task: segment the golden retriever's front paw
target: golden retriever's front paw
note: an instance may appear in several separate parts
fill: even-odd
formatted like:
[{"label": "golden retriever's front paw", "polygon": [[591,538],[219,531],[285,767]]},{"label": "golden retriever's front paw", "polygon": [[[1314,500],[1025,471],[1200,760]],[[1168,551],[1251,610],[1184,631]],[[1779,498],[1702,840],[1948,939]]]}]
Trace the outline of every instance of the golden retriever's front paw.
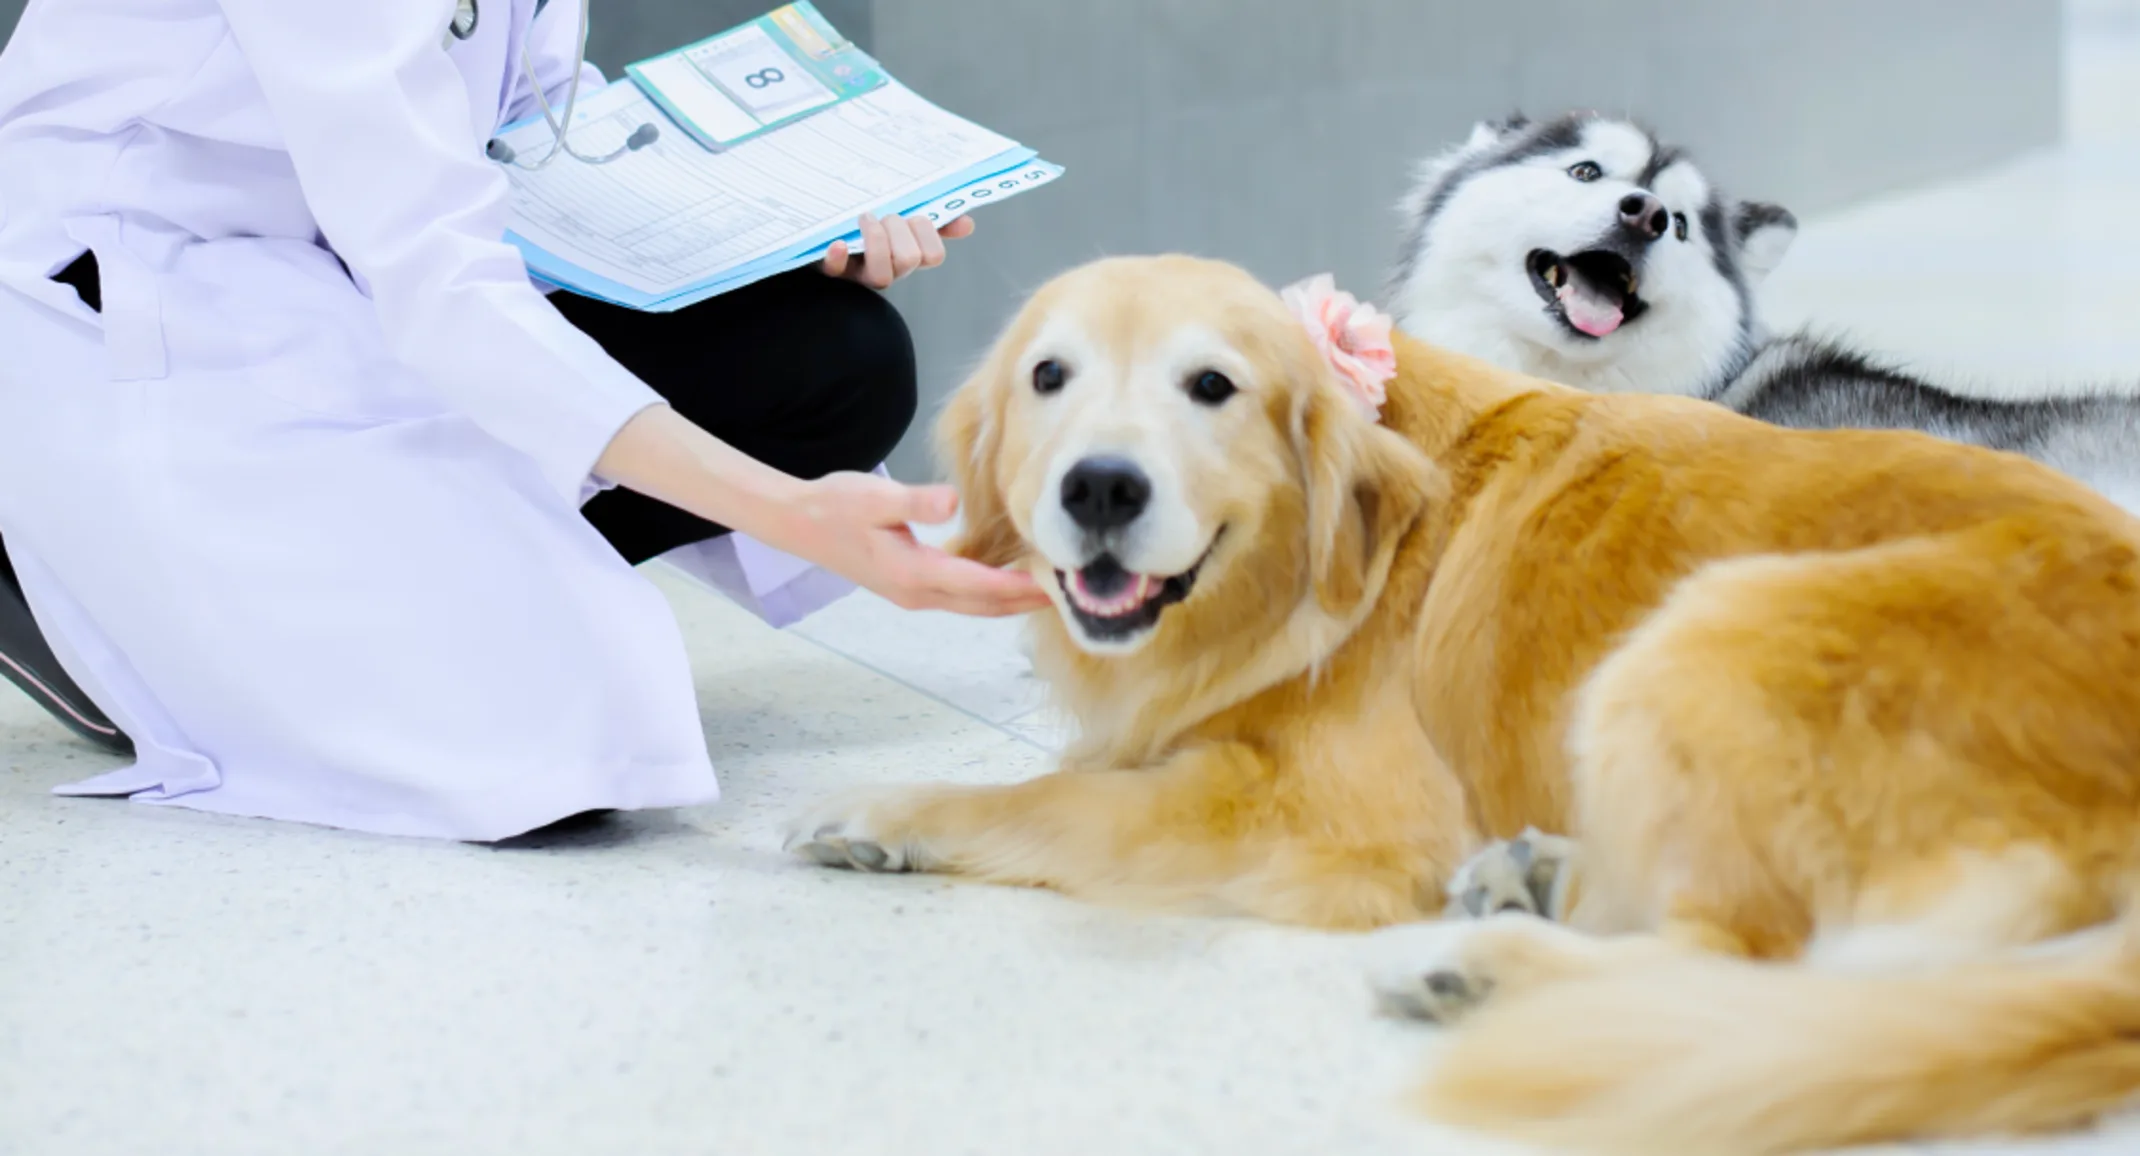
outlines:
[{"label": "golden retriever's front paw", "polygon": [[1475,965],[1467,949],[1489,922],[1458,920],[1400,926],[1378,932],[1368,938],[1367,978],[1378,1010],[1386,1016],[1446,1025],[1486,1000],[1494,988],[1494,978]]},{"label": "golden retriever's front paw", "polygon": [[1627,955],[1614,956],[1611,945],[1558,923],[1514,911],[1490,914],[1480,919],[1453,919],[1388,928],[1366,938],[1367,975],[1377,1008],[1386,1015],[1446,1025],[1456,1021],[1488,1001],[1516,996],[1548,984],[1591,973]]},{"label": "golden retriever's front paw", "polygon": [[928,870],[921,858],[917,841],[899,830],[899,816],[913,792],[896,789],[875,789],[848,793],[816,806],[788,826],[782,849],[826,866],[878,873]]}]

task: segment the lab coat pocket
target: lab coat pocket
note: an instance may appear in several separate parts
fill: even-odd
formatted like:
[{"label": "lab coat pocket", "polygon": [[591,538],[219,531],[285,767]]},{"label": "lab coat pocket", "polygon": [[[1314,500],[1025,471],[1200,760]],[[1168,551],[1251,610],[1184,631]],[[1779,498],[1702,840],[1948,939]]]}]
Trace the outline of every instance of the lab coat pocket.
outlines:
[{"label": "lab coat pocket", "polygon": [[71,218],[64,224],[68,237],[95,255],[102,296],[101,320],[112,381],[162,380],[170,371],[163,320],[163,307],[157,272],[121,240],[121,219],[113,214]]}]

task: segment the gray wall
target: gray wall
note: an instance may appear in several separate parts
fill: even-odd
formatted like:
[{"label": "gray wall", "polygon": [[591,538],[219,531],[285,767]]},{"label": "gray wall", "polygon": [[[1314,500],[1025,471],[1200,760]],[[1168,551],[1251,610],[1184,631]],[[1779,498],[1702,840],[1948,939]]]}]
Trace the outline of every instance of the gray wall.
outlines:
[{"label": "gray wall", "polygon": [[[775,7],[786,0],[591,0],[593,16],[588,57],[612,76],[620,75],[621,66],[747,21]],[[811,0],[818,10],[842,33],[867,50],[872,44],[873,0]]]},{"label": "gray wall", "polygon": [[[961,377],[1026,289],[1068,264],[1109,253],[1180,250],[1237,260],[1273,283],[1324,270],[1361,294],[1378,291],[1397,235],[1393,209],[1414,158],[1461,137],[1474,120],[1520,108],[1539,115],[1582,106],[1635,113],[1698,152],[1725,188],[1812,213],[1889,189],[1968,170],[2058,138],[2060,113],[2060,11],[2057,0],[1444,0],[884,0],[873,5],[872,50],[896,75],[934,100],[1021,140],[1069,169],[1059,184],[989,210],[948,265],[893,291],[915,331],[931,403]],[[925,429],[918,429],[893,462],[902,477],[930,475]]]},{"label": "gray wall", "polygon": [[[947,266],[893,290],[914,328],[930,407],[961,376],[1026,289],[1069,264],[1104,254],[1176,249],[1235,259],[1273,282],[1327,269],[1358,293],[1378,289],[1397,233],[1392,209],[1413,159],[1460,137],[1474,120],[1521,108],[1538,116],[1580,106],[1635,113],[1697,152],[1727,189],[1813,213],[1893,188],[1966,171],[2058,137],[2061,28],[2059,0],[1226,0],[816,0],[828,17],[922,94],[1023,141],[1070,170],[1059,184],[988,210]],[[596,0],[592,57],[607,68],[720,29],[769,7],[774,0]],[[893,461],[903,477],[931,473],[920,429]],[[0,0],[0,27],[8,27],[22,0]]]}]

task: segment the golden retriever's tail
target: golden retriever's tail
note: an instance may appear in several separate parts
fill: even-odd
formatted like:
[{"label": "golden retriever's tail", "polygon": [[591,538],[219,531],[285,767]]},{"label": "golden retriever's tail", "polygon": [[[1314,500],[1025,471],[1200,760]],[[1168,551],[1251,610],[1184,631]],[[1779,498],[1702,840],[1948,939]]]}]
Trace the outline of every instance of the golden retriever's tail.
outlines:
[{"label": "golden retriever's tail", "polygon": [[1458,1030],[1439,1059],[1426,1099],[1435,1118],[1584,1151],[1692,1156],[1779,1153],[1906,1138],[2039,1131],[2083,1124],[2140,1094],[2140,925],[2130,925],[2082,955],[1987,962],[1911,976],[1850,974],[1698,957],[1562,981],[1481,1008]]}]

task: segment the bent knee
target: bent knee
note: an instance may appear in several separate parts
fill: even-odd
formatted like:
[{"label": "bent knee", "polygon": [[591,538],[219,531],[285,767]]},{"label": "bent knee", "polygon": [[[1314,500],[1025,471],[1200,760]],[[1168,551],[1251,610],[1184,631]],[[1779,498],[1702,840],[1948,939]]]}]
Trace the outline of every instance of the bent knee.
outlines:
[{"label": "bent knee", "polygon": [[917,362],[911,334],[901,314],[882,294],[855,283],[827,278],[810,286],[808,307],[816,320],[808,339],[817,344],[804,375],[815,379],[809,387],[814,393],[815,423],[837,443],[823,446],[838,468],[867,470],[883,460],[908,432],[919,411]]},{"label": "bent knee", "polygon": [[873,430],[888,441],[886,451],[904,435],[916,417],[919,406],[917,361],[911,333],[901,314],[885,297],[865,288],[842,282],[850,297],[839,313],[837,343],[847,352],[852,369],[848,377],[859,384],[858,406]]}]

